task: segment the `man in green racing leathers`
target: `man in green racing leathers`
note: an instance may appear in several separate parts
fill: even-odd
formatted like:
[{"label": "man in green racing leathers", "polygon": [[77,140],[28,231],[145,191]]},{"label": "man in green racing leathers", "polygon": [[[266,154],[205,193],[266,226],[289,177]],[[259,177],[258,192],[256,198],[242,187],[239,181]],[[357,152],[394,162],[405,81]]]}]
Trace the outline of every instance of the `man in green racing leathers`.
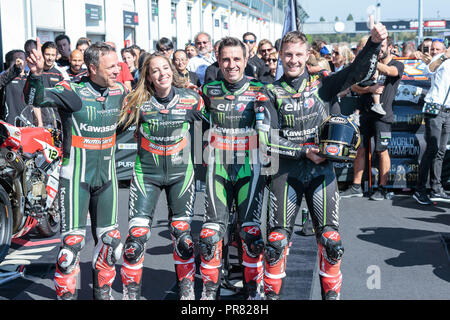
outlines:
[{"label": "man in green racing leathers", "polygon": [[249,299],[257,299],[259,295],[258,289],[263,273],[263,242],[260,226],[260,218],[265,180],[261,173],[261,166],[258,162],[257,135],[254,129],[255,121],[254,101],[257,93],[262,87],[261,83],[250,80],[243,75],[247,61],[245,44],[235,38],[223,38],[219,47],[219,65],[224,77],[224,81],[215,81],[205,84],[202,91],[205,102],[205,109],[209,113],[210,125],[208,141],[206,188],[206,213],[199,240],[201,259],[200,269],[203,281],[202,300],[216,300],[220,282],[220,276],[223,240],[227,229],[234,201],[237,211],[237,221],[243,248],[244,290]]},{"label": "man in green racing leathers", "polygon": [[357,82],[369,79],[375,73],[382,38],[388,36],[385,27],[378,24],[371,29],[371,37],[364,48],[357,56],[353,63],[342,70],[325,77],[318,74],[310,74],[305,66],[309,53],[309,46],[306,36],[301,32],[293,31],[286,34],[281,41],[280,56],[284,71],[283,77],[271,84],[267,85],[257,97],[257,128],[260,139],[260,147],[268,152],[274,160],[279,162],[279,170],[271,176],[269,203],[268,239],[265,249],[264,289],[266,299],[279,299],[285,276],[287,253],[297,214],[304,195],[312,220],[318,245],[319,271],[322,299],[339,299],[342,280],[340,265],[344,250],[339,232],[339,196],[336,176],[332,162],[318,155],[319,150],[315,142],[315,136],[318,128],[328,115],[328,102],[332,101],[337,94]]},{"label": "man in green racing leathers", "polygon": [[115,147],[116,127],[123,100],[127,92],[124,86],[114,80],[120,72],[117,55],[113,48],[105,44],[94,44],[85,51],[85,62],[89,69],[89,76],[76,83],[62,81],[52,89],[44,89],[41,77],[43,61],[38,38],[38,48],[27,58],[31,73],[24,88],[26,103],[41,107],[56,107],[61,117],[63,128],[63,160],[60,175],[59,195],[62,219],[61,225],[62,243],[57,259],[54,282],[58,299],[75,299],[79,270],[79,255],[85,243],[87,216],[89,210],[95,243],[93,262],[93,289],[94,299],[111,299],[111,286],[115,276],[115,264],[120,257],[122,249],[117,223],[117,202],[118,190],[115,165]]}]

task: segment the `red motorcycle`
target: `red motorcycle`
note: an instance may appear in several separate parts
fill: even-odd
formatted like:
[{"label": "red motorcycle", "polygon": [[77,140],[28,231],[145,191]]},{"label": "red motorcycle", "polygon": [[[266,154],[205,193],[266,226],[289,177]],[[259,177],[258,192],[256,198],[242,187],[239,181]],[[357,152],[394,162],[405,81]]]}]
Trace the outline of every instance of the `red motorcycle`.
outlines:
[{"label": "red motorcycle", "polygon": [[0,263],[8,252],[12,238],[22,237],[35,227],[41,236],[47,237],[52,236],[59,231],[60,219],[59,201],[57,200],[58,194],[59,174],[62,156],[61,129],[34,127],[28,122],[26,127],[17,127],[0,120]]}]

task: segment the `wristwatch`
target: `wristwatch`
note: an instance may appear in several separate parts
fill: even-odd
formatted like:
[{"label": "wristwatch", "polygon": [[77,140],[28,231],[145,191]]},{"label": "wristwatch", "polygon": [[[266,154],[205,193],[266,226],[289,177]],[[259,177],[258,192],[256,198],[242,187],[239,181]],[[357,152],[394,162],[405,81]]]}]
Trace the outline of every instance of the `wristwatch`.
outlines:
[{"label": "wristwatch", "polygon": [[448,59],[444,53],[443,55],[441,55],[439,59],[443,62],[447,60]]}]

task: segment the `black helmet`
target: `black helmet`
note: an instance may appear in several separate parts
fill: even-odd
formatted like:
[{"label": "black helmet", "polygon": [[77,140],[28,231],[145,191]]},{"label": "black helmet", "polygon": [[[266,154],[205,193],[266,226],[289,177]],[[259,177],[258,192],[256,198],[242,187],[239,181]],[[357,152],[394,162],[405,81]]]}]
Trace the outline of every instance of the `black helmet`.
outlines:
[{"label": "black helmet", "polygon": [[328,159],[335,161],[352,161],[355,159],[357,150],[361,142],[359,129],[351,116],[335,115],[331,115],[321,123],[317,131],[315,141],[319,149],[319,155]]}]

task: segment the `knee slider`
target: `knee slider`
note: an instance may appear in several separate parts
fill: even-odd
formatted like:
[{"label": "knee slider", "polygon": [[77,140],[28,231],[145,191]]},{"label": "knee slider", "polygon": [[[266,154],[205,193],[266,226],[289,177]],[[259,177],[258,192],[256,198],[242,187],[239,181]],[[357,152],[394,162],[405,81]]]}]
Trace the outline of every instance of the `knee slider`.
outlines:
[{"label": "knee slider", "polygon": [[57,264],[61,272],[65,274],[70,274],[74,270],[78,263],[80,253],[85,243],[85,239],[83,235],[77,234],[69,234],[63,237],[63,244],[58,254],[57,260]]},{"label": "knee slider", "polygon": [[179,257],[183,260],[187,260],[191,258],[193,256],[194,252],[194,245],[192,237],[190,234],[185,234],[180,237],[175,239],[175,243],[174,247]]},{"label": "knee slider", "polygon": [[325,249],[326,254],[325,258],[329,263],[334,265],[340,261],[344,252],[344,248],[341,241],[340,236],[338,232],[332,229],[328,230],[324,229],[322,233],[319,240]]},{"label": "knee slider", "polygon": [[240,234],[243,244],[244,250],[246,250],[247,255],[253,258],[257,257],[259,255],[263,252],[264,248],[264,242],[261,235],[261,231],[258,225],[243,225]]},{"label": "knee slider", "polygon": [[104,263],[111,267],[120,259],[122,251],[123,246],[120,239],[120,233],[118,229],[114,228],[115,229],[108,230],[102,233],[100,237],[100,242],[97,244],[94,257],[94,270],[97,263],[103,264]]},{"label": "knee slider", "polygon": [[129,234],[125,242],[124,251],[124,260],[132,264],[136,264],[141,258],[145,252],[146,244],[149,238],[151,233],[148,227],[135,226],[129,229]]},{"label": "knee slider", "polygon": [[201,231],[200,235],[199,244],[200,251],[202,256],[206,261],[210,261],[214,256],[218,243],[222,240],[222,237],[219,231],[210,228],[204,227]]},{"label": "knee slider", "polygon": [[190,225],[187,221],[177,220],[170,223],[170,228],[174,243],[174,248],[179,257],[183,260],[188,260],[193,256],[194,250],[194,243],[190,231]]},{"label": "knee slider", "polygon": [[288,240],[289,238],[287,232],[284,230],[274,230],[269,234],[267,244],[265,248],[265,259],[269,265],[274,265],[279,262],[283,255],[284,250],[288,247]]}]

